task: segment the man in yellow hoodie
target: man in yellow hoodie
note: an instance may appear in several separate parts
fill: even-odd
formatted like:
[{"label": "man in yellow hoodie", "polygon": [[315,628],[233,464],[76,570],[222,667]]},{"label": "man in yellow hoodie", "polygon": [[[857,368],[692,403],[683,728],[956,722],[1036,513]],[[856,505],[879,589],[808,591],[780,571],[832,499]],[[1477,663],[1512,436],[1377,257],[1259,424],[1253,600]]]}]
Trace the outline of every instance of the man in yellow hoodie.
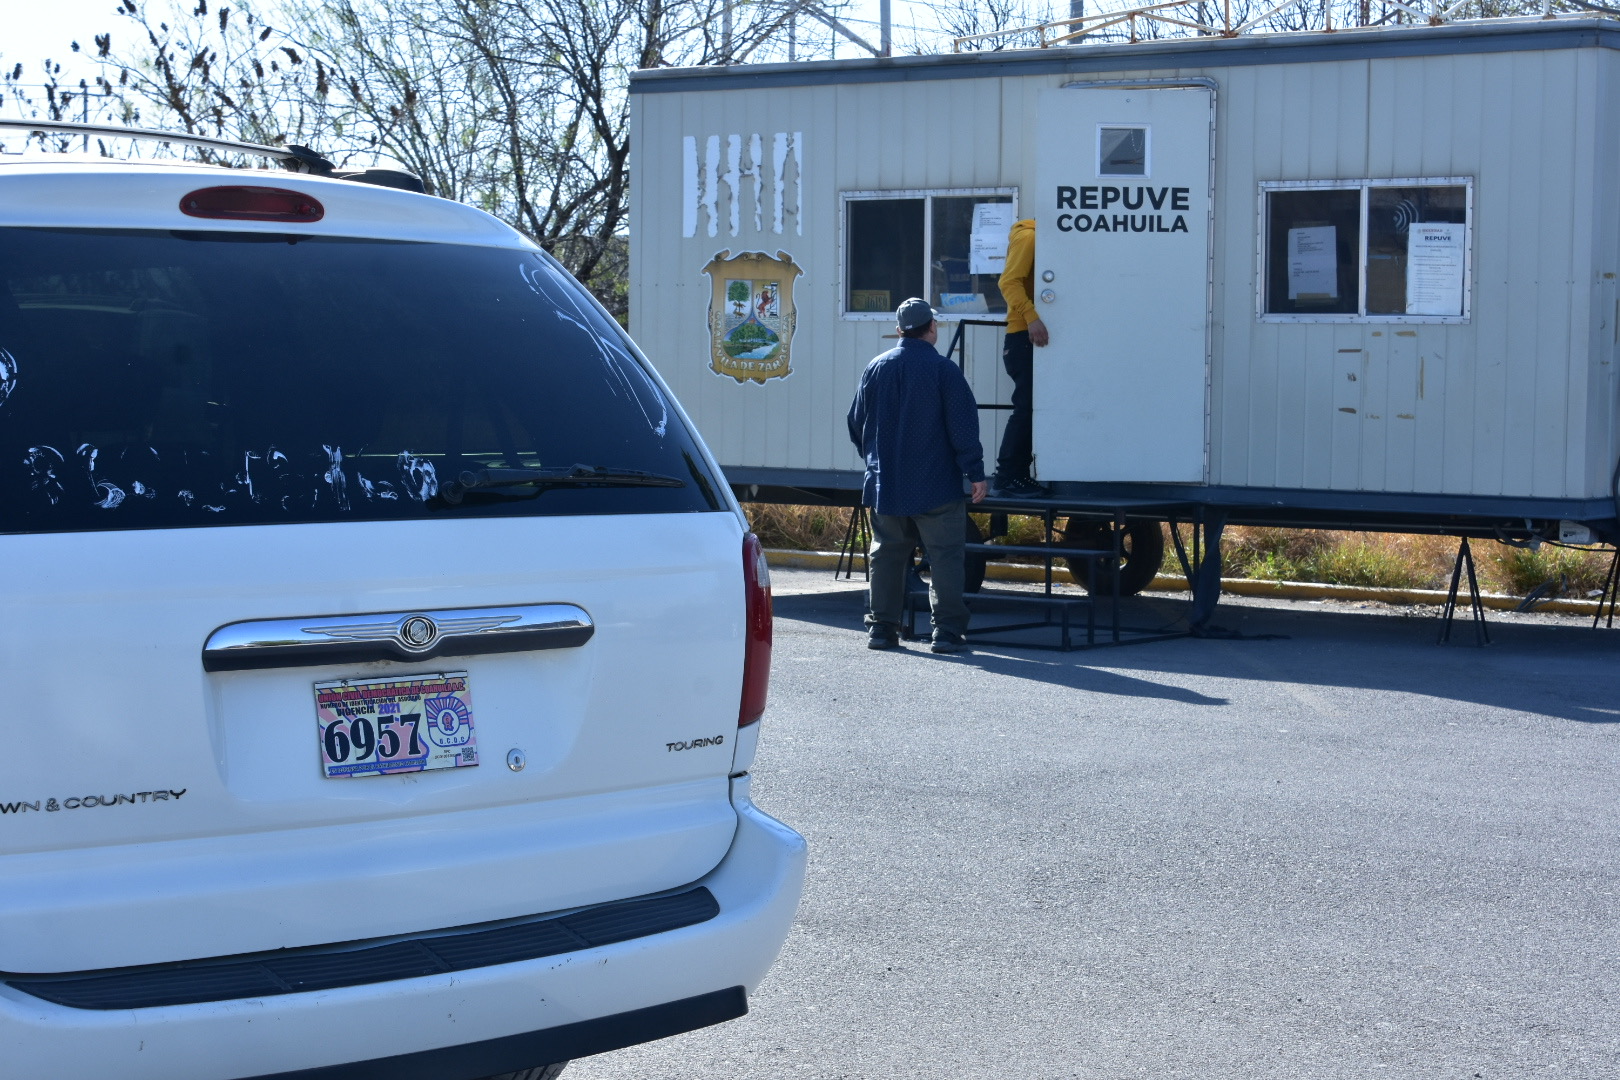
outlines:
[{"label": "man in yellow hoodie", "polygon": [[1013,384],[1012,409],[1005,426],[991,488],[995,495],[1011,498],[1035,498],[1048,496],[1048,490],[1031,478],[1032,438],[1033,347],[1046,347],[1050,338],[1034,307],[1034,268],[1035,220],[1017,220],[1010,232],[1005,266],[998,285],[1007,305],[1007,326],[1003,354],[1004,367]]}]

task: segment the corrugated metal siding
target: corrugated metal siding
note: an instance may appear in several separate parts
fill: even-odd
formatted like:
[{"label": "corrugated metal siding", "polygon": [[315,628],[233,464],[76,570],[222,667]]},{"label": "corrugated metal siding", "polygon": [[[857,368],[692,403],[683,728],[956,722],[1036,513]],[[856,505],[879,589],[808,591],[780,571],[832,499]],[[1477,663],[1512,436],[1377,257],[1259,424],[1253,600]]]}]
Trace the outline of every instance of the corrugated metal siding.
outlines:
[{"label": "corrugated metal siding", "polygon": [[[1575,265],[1576,222],[1592,203],[1590,171],[1578,162],[1591,142],[1593,93],[1590,52],[1528,52],[1233,69],[1224,73],[1218,128],[1217,311],[1212,477],[1218,483],[1247,486],[1562,497],[1590,494],[1585,459],[1585,363],[1579,345],[1587,315]],[[1267,324],[1254,319],[1260,181],[1449,176],[1475,177],[1472,320],[1469,324]]]},{"label": "corrugated metal siding", "polygon": [[1611,52],[1597,52],[1590,65],[1593,105],[1590,174],[1594,208],[1592,226],[1587,232],[1590,258],[1577,261],[1577,267],[1586,271],[1590,285],[1591,302],[1587,325],[1591,362],[1585,371],[1571,372],[1577,377],[1586,376],[1584,469],[1590,496],[1610,495],[1610,478],[1620,456],[1620,437],[1615,420],[1620,407],[1616,375],[1620,362],[1620,253],[1620,200],[1609,179],[1620,175],[1620,131],[1616,130],[1612,104],[1620,94],[1620,57]]},{"label": "corrugated metal siding", "polygon": [[[639,166],[632,194],[632,333],[675,391],[723,465],[859,471],[860,461],[844,432],[843,418],[867,360],[894,345],[892,323],[840,319],[841,191],[992,187],[1004,184],[999,157],[986,151],[986,139],[1002,132],[1016,147],[1023,137],[1017,127],[1003,127],[997,81],[990,85],[962,83],[651,95],[633,97],[633,155]],[[745,385],[710,371],[706,319],[711,285],[701,269],[721,250],[788,252],[805,272],[794,287],[798,318],[792,345],[792,375]],[[791,218],[777,235],[767,206],[763,231],[755,231],[750,207],[740,215],[738,236],[731,236],[723,199],[719,235],[710,238],[701,215],[696,237],[682,237],[682,137],[696,137],[700,160],[709,135],[728,136],[761,133],[767,149],[776,131],[804,132],[801,190],[806,212],[802,237]],[[1007,401],[1011,391],[1000,368],[1000,331],[978,327],[968,329],[968,373],[981,402]],[[986,410],[981,432],[988,458],[993,458],[1002,417]],[[955,327],[947,324],[939,347],[944,350]]]},{"label": "corrugated metal siding", "polygon": [[[1107,73],[1087,79],[1214,77],[1218,82],[1211,482],[1236,486],[1562,497],[1603,495],[1620,440],[1615,424],[1616,280],[1601,275],[1620,272],[1620,211],[1601,179],[1620,174],[1620,140],[1607,124],[1608,102],[1620,89],[1620,60],[1606,50],[1586,49]],[[843,414],[866,360],[887,346],[888,324],[840,319],[840,191],[1017,186],[1024,215],[1034,194],[1034,94],[1071,78],[1043,76],[636,95],[632,329],[692,413],[723,464],[802,469],[858,469],[843,430]],[[1255,317],[1260,181],[1447,176],[1475,178],[1471,320],[1468,324],[1275,324]],[[747,212],[738,236],[681,238],[681,136],[706,136],[803,131],[804,234],[755,233]],[[708,371],[706,262],[721,249],[789,251],[801,267],[792,377],[744,386]],[[969,374],[981,401],[1007,401],[996,330],[972,329]],[[993,460],[1001,414],[985,414],[984,449]]]}]

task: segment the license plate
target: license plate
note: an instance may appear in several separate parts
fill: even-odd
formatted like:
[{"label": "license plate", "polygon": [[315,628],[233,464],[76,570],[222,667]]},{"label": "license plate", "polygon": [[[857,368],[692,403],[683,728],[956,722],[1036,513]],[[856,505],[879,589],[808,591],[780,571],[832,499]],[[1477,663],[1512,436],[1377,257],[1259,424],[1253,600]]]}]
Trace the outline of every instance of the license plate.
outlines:
[{"label": "license plate", "polygon": [[319,744],[324,775],[328,778],[348,778],[478,765],[468,675],[462,671],[373,680],[342,680],[315,684]]}]

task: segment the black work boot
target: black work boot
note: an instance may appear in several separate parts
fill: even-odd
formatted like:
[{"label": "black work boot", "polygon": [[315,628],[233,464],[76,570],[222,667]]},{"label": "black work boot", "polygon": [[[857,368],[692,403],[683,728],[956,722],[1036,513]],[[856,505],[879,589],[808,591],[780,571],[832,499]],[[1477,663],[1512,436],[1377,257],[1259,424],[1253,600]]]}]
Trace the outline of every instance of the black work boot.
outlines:
[{"label": "black work boot", "polygon": [[992,493],[997,497],[1017,499],[1045,498],[1050,495],[1049,489],[1027,476],[1012,478],[1005,478],[998,475],[992,480]]},{"label": "black work boot", "polygon": [[891,624],[879,623],[869,624],[867,648],[874,650],[884,650],[896,648],[900,644],[898,627]]}]

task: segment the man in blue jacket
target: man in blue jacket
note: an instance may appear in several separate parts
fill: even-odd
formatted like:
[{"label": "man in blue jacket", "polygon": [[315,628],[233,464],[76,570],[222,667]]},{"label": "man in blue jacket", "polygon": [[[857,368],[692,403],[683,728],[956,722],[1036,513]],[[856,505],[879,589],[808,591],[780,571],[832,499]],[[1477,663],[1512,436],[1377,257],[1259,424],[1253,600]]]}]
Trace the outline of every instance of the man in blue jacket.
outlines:
[{"label": "man in blue jacket", "polygon": [[959,369],[935,350],[938,333],[935,311],[922,298],[910,298],[900,305],[895,316],[902,343],[868,363],[847,419],[850,437],[866,459],[862,502],[871,509],[873,539],[868,612],[869,649],[896,648],[912,554],[919,543],[927,550],[931,570],[932,652],[965,652],[969,613],[963,597],[966,514],[964,480],[971,484],[972,502],[982,501],[987,490],[975,397]]}]

